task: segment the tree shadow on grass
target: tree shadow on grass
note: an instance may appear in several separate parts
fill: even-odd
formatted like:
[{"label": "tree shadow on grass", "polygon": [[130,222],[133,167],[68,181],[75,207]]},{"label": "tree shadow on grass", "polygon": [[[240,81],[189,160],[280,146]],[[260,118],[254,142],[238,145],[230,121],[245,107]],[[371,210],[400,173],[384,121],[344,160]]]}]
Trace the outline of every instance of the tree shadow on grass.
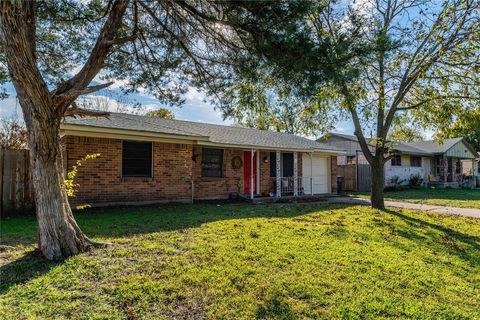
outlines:
[{"label": "tree shadow on grass", "polygon": [[34,249],[25,253],[23,256],[0,267],[0,294],[6,293],[10,287],[24,282],[47,273],[54,267],[62,262],[59,261],[50,261],[44,258],[39,250]]},{"label": "tree shadow on grass", "polygon": [[[152,206],[96,209],[75,212],[75,218],[81,228],[90,238],[120,238],[156,232],[173,231],[198,227],[207,223],[236,219],[243,219],[264,217],[269,218],[289,218],[314,212],[318,212],[342,208],[348,205],[303,204],[272,204],[260,205],[244,203],[238,204],[222,203],[218,204],[196,204],[192,205],[180,204],[172,204]],[[21,218],[3,222],[2,231],[2,243],[7,245],[30,244],[34,243],[36,239],[36,224],[34,219],[27,225]],[[22,238],[18,236],[19,231],[16,225],[17,221],[23,223],[21,232]]]},{"label": "tree shadow on grass", "polygon": [[[146,207],[113,208],[103,209],[91,209],[87,211],[76,212],[75,217],[83,231],[91,238],[122,238],[156,232],[181,230],[198,227],[203,224],[234,219],[243,219],[263,217],[268,218],[288,218],[315,212],[320,212],[345,207],[345,205],[334,205],[328,206],[316,204],[276,204],[259,206],[250,204],[227,204],[223,203],[215,205],[209,204],[183,205],[177,204]],[[47,273],[54,267],[62,262],[54,262],[46,260],[38,250],[32,250],[27,252],[21,257],[0,267],[0,294],[5,293],[11,286],[22,283]],[[23,244],[30,245],[36,241],[36,221],[31,218],[18,218],[7,221],[2,221],[2,244],[13,245]],[[4,252],[3,259],[9,252]],[[21,231],[16,223],[22,226]],[[21,232],[21,238],[17,235]]]},{"label": "tree shadow on grass", "polygon": [[[480,237],[467,234],[454,230],[453,229],[417,218],[403,214],[399,211],[388,209],[384,211],[396,217],[398,217],[412,227],[410,230],[401,230],[397,231],[397,234],[417,243],[424,245],[427,240],[424,236],[417,233],[413,230],[420,229],[424,229],[430,239],[438,239],[438,245],[443,247],[463,260],[467,261],[474,266],[480,265]],[[473,249],[467,251],[457,244],[457,241]],[[432,233],[432,231],[440,232],[440,234],[436,233]],[[472,255],[468,252],[472,252],[477,253]]]}]

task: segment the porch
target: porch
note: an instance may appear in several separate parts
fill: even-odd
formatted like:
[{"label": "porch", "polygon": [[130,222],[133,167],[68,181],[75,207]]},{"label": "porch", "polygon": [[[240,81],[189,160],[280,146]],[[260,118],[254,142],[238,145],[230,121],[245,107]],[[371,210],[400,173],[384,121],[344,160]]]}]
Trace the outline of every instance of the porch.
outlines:
[{"label": "porch", "polygon": [[474,186],[476,178],[475,173],[465,174],[464,165],[465,161],[472,161],[474,160],[457,157],[443,156],[436,156],[432,159],[431,170],[429,177],[429,186],[457,188],[462,187]]},{"label": "porch", "polygon": [[331,194],[332,190],[332,172],[331,168],[332,164],[331,155],[317,152],[307,153],[275,150],[277,151],[250,150],[243,153],[244,172],[243,179],[243,192],[242,197],[252,200],[256,199],[275,198],[296,197]]}]

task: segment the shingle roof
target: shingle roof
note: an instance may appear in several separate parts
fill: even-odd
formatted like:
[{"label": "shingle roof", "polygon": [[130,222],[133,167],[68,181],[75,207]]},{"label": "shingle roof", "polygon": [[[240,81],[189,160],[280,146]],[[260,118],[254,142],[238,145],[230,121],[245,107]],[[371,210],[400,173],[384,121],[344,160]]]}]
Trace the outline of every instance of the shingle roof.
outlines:
[{"label": "shingle roof", "polygon": [[[356,136],[354,135],[343,134],[339,133],[331,132],[318,139],[317,141],[321,141],[322,140],[327,139],[331,136],[336,136],[344,139],[353,141],[357,142],[358,140]],[[369,138],[365,138],[366,142],[369,143],[371,139]]]},{"label": "shingle roof", "polygon": [[118,129],[141,131],[155,133],[181,136],[185,136],[201,138],[207,138],[209,142],[221,144],[225,144],[269,148],[298,149],[305,150],[321,150],[337,152],[342,150],[309,139],[286,133],[268,131],[230,126],[209,124],[179,120],[173,120],[128,114],[116,113],[111,113],[109,119],[88,117],[84,118],[68,118],[65,123],[71,125],[76,125],[92,127]]},{"label": "shingle roof", "polygon": [[399,143],[399,145],[395,147],[396,150],[401,151],[410,151],[417,150],[425,153],[436,154],[442,154],[446,152],[457,143],[461,142],[463,138],[454,138],[450,139],[445,139],[442,144],[434,141],[423,141],[407,143]]},{"label": "shingle roof", "polygon": [[[441,143],[432,140],[407,143],[398,142],[393,144],[392,148],[396,151],[400,153],[416,155],[430,156],[435,155],[442,154],[446,152],[456,144],[463,140],[462,136],[458,138],[446,139]],[[335,136],[348,140],[358,142],[357,136],[344,134],[337,133],[330,133],[318,140],[328,139],[328,137]],[[371,138],[366,138],[367,143],[370,143]]]}]

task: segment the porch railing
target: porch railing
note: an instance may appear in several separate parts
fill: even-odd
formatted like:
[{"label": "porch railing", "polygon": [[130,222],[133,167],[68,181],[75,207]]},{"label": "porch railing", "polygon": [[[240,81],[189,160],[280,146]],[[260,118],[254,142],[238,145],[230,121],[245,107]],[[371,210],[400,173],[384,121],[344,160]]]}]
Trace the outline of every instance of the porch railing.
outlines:
[{"label": "porch railing", "polygon": [[[296,195],[300,196],[321,193],[329,193],[328,186],[328,177],[325,175],[320,175],[318,176],[298,176],[296,185],[297,189]],[[277,180],[278,179],[272,176],[270,185],[271,195],[275,196],[277,192],[277,185],[280,184],[280,196],[295,196],[295,182],[294,177],[281,177]]]},{"label": "porch railing", "polygon": [[[274,183],[275,188],[275,192],[276,190],[277,183],[280,183],[280,187],[281,193],[282,196],[289,195],[294,195],[295,193],[295,182],[294,177],[280,177],[277,181],[276,177],[272,178]],[[297,179],[297,194],[300,195],[304,195],[303,179],[302,178],[304,177],[298,176]]]}]

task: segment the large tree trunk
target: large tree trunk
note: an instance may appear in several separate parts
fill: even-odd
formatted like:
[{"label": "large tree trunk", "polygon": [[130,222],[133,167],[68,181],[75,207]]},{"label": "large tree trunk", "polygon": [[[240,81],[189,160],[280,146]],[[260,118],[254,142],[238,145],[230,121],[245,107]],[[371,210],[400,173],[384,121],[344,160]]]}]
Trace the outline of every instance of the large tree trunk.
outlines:
[{"label": "large tree trunk", "polygon": [[21,99],[20,103],[24,112],[25,119],[29,119],[27,125],[29,136],[29,144],[33,184],[35,195],[36,212],[38,224],[39,248],[47,259],[60,259],[88,250],[92,243],[81,231],[73,217],[68,201],[64,185],[63,165],[59,134],[60,121],[56,118],[44,119],[38,119],[28,113],[32,108],[28,107],[29,100]]},{"label": "large tree trunk", "polygon": [[53,104],[51,95],[38,69],[35,54],[35,1],[23,1],[11,2],[5,1],[0,4],[0,34],[8,65],[9,73],[17,94],[22,109],[28,132],[33,183],[38,224],[39,248],[47,259],[60,259],[86,250],[93,244],[81,231],[73,218],[64,187],[63,166],[59,133],[61,115],[58,110]]},{"label": "large tree trunk", "polygon": [[384,190],[385,182],[384,165],[383,161],[377,161],[376,156],[371,164],[372,172],[372,179],[371,200],[371,204],[372,208],[381,209],[382,211],[385,207],[384,202]]}]

